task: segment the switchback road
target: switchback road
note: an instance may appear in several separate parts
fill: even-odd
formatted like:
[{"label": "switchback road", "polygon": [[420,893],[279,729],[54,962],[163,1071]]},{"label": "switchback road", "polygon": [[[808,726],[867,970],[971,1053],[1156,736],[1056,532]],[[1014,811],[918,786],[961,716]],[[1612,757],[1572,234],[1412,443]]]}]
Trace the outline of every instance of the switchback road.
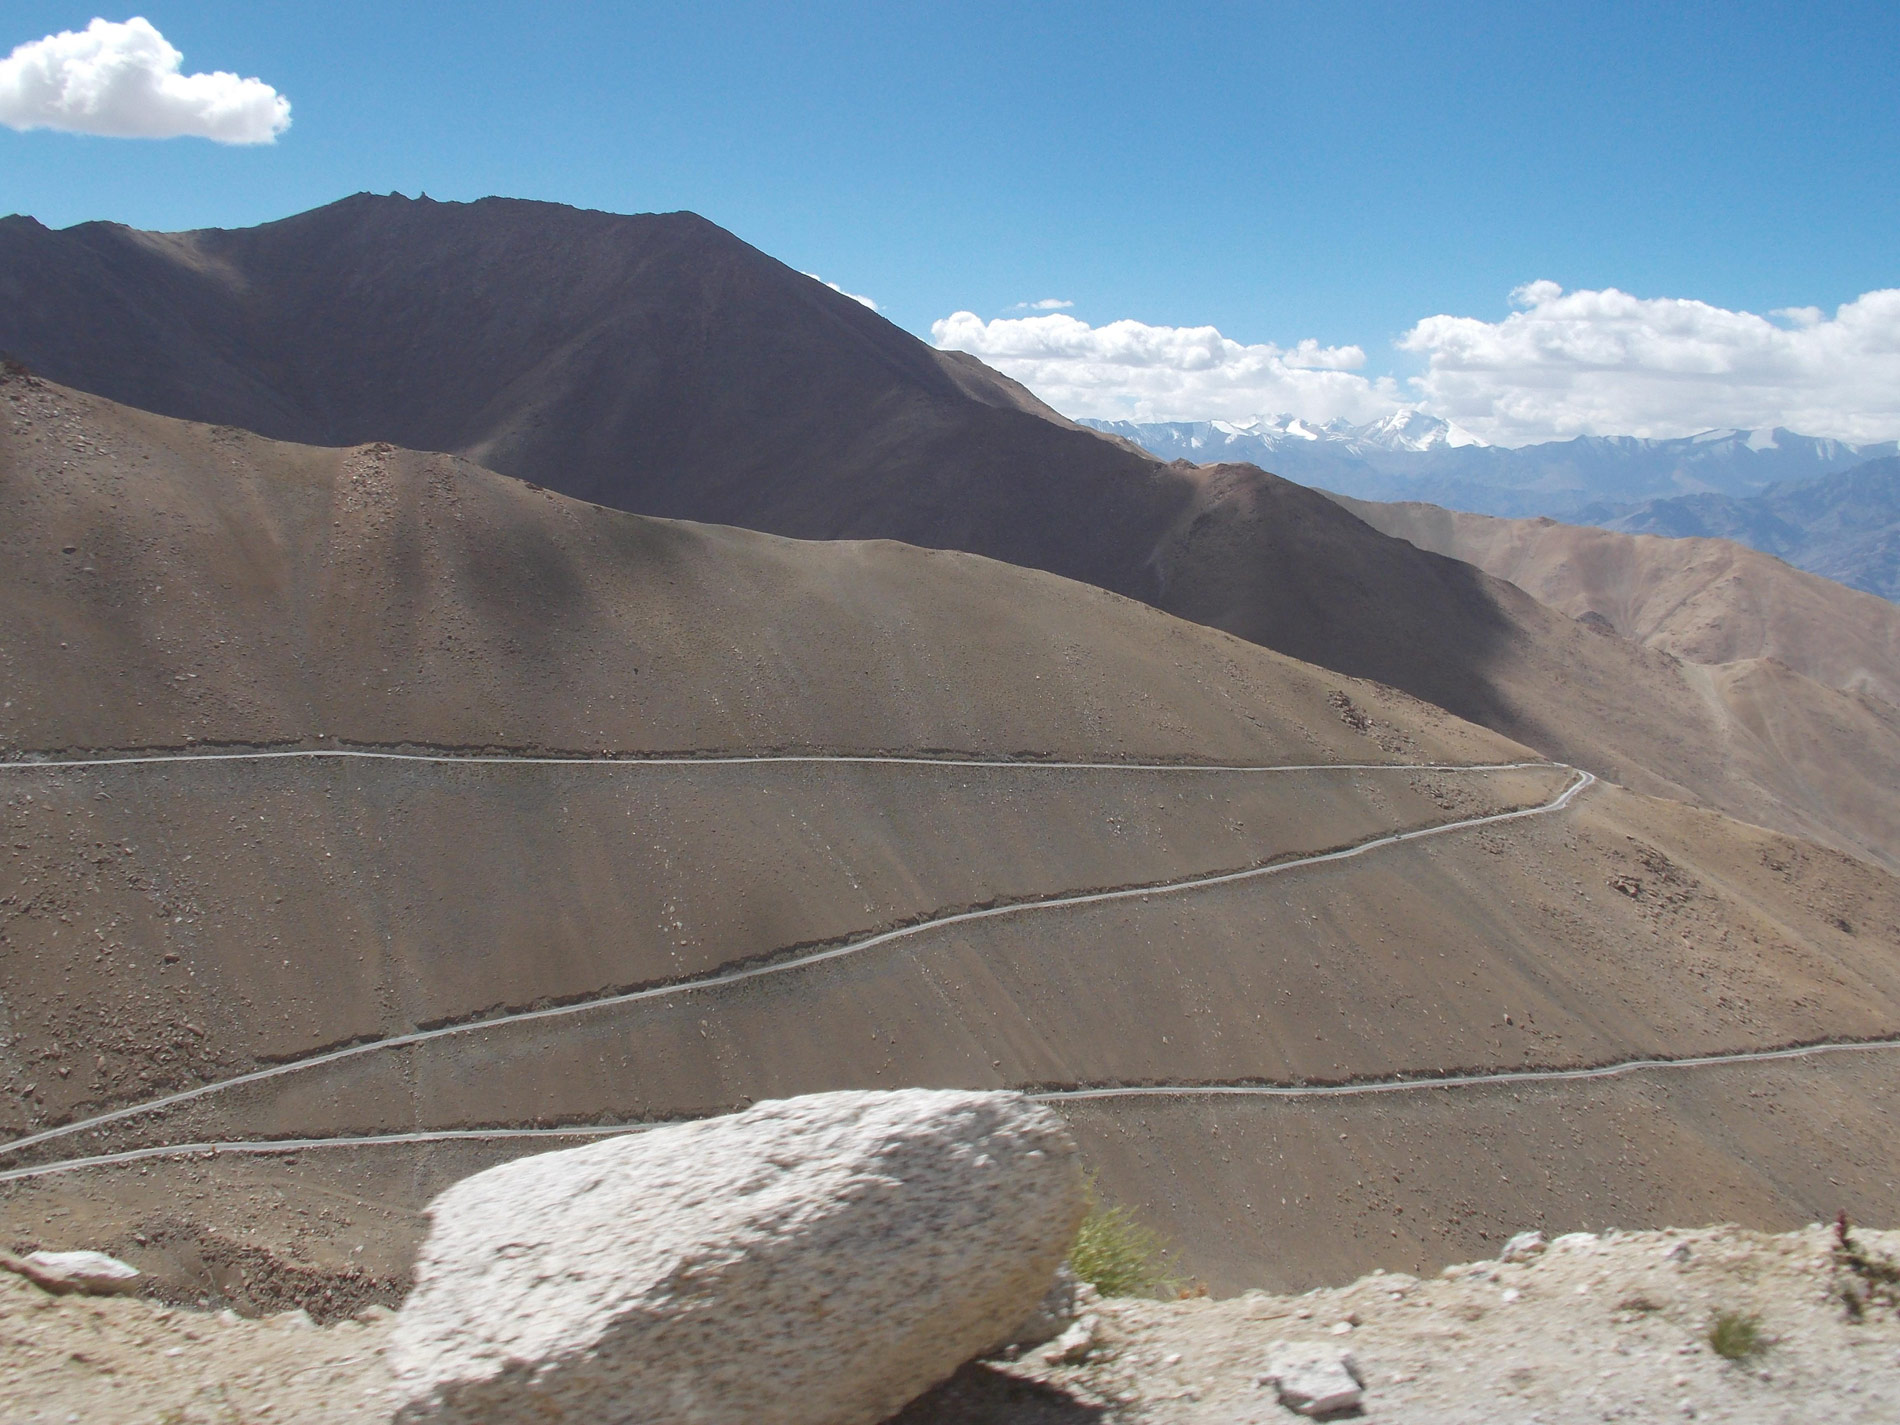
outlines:
[{"label": "switchback road", "polygon": [[[250,1086],[370,1054],[526,1023],[592,1013],[670,996],[700,992],[792,972],[960,924],[1112,902],[1186,893],[1348,860],[1403,843],[1560,812],[1598,780],[1590,773],[1572,768],[1573,776],[1563,789],[1543,804],[1376,836],[1345,847],[1236,870],[1118,888],[1057,895],[948,913],[792,957],[723,970],[556,1006],[509,1013],[365,1041],[237,1075],[46,1129],[0,1144],[0,1155],[16,1153],[49,1142]],[[1394,764],[1371,764],[1366,770],[1486,771],[1557,765],[1537,762],[1461,768],[1421,764],[1404,769]],[[1236,771],[1335,770],[1330,764],[1312,768],[1242,767]],[[957,765],[1048,767],[1047,763],[966,762]],[[414,760],[499,760],[417,755]],[[293,754],[247,753],[215,756],[255,758]],[[1184,770],[1155,763],[1141,770]],[[836,759],[813,756],[793,760],[881,760],[885,759]],[[1073,764],[1121,769],[1128,764]],[[56,765],[45,763],[12,763],[9,767]],[[762,757],[734,761],[774,761],[786,759]],[[189,755],[159,761],[202,760]],[[887,759],[903,762],[935,762],[931,759]]]},{"label": "switchback road", "polygon": [[[1825,1055],[1900,1050],[1900,1037],[1862,1041],[1840,1041],[1673,1059],[1644,1058],[1586,1067],[1507,1070],[1329,1084],[1200,1084],[1101,1086],[1031,1091],[1026,1096],[1036,1101],[1053,1104],[1133,1098],[1176,1098],[1239,1097],[1283,1099],[1337,1099],[1401,1093],[1438,1092],[1490,1087],[1540,1085],[1610,1079],[1641,1073],[1682,1071],[1804,1059]],[[588,1139],[645,1131],[679,1120],[608,1125],[430,1130],[369,1135],[223,1142],[209,1141],[141,1148],[2,1171],[0,1184],[77,1171],[168,1158],[229,1155],[282,1155],[310,1150],[519,1139]]]}]

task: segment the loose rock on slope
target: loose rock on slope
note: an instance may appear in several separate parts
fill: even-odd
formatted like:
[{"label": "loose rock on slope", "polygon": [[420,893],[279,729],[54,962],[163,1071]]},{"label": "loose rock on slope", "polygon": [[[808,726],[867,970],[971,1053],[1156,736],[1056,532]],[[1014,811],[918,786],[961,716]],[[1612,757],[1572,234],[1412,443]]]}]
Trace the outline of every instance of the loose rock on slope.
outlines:
[{"label": "loose rock on slope", "polygon": [[1008,1333],[1036,1307],[1083,1214],[1078,1160],[1061,1119],[1015,1094],[908,1090],[822,1094],[761,1104],[746,1112],[520,1160],[465,1179],[431,1204],[432,1229],[391,1345],[405,1419],[439,1421],[720,1422],[874,1424]]},{"label": "loose rock on slope", "polygon": [[140,1284],[142,1273],[128,1264],[96,1250],[61,1251],[35,1251],[20,1259],[0,1253],[0,1268],[17,1273],[44,1289],[57,1294],[76,1292],[98,1295],[111,1295],[133,1290]]}]

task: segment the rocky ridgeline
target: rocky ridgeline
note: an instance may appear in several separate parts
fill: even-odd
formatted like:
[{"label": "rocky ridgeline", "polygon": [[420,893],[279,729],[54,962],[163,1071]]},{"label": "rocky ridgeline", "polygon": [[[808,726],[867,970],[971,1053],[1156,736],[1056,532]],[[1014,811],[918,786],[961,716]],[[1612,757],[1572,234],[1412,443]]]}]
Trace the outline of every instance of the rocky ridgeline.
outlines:
[{"label": "rocky ridgeline", "polygon": [[137,1286],[123,1265],[87,1252],[35,1254],[0,1274],[0,1395],[7,1420],[359,1422],[765,1422],[769,1425],[1083,1425],[1290,1425],[1306,1417],[1426,1424],[1692,1419],[1756,1422],[1900,1419],[1900,1235],[1818,1227],[1774,1237],[1738,1229],[1519,1236],[1494,1261],[1457,1265],[1430,1279],[1377,1273],[1343,1289],[1212,1301],[1101,1300],[1057,1270],[1084,1208],[1076,1152],[1059,1117],[1015,1094],[912,1091],[816,1095],[515,1161],[469,1178],[436,1199],[410,1300],[320,1329],[299,1311],[259,1322],[98,1295]]}]

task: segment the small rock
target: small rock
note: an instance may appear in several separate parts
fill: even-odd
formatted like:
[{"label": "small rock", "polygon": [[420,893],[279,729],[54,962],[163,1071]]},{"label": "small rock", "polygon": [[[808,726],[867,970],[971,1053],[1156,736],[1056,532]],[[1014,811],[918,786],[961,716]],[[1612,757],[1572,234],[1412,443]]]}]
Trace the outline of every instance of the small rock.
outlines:
[{"label": "small rock", "polygon": [[1269,1348],[1269,1366],[1257,1383],[1275,1388],[1281,1403],[1299,1414],[1317,1418],[1359,1408],[1363,1397],[1363,1382],[1352,1354],[1344,1350],[1312,1344],[1275,1341]]},{"label": "small rock", "polygon": [[1692,1250],[1687,1242],[1678,1242],[1664,1254],[1667,1260],[1678,1263],[1688,1262],[1692,1255]]},{"label": "small rock", "polygon": [[1085,1359],[1096,1347],[1100,1319],[1092,1313],[1080,1317],[1043,1350],[1043,1359],[1051,1364],[1076,1364]]},{"label": "small rock", "polygon": [[1553,1240],[1549,1245],[1557,1250],[1573,1250],[1580,1251],[1594,1249],[1599,1240],[1597,1234],[1586,1232],[1575,1232],[1561,1235]]},{"label": "small rock", "polygon": [[1528,1261],[1545,1252],[1550,1245],[1542,1231],[1531,1230],[1518,1233],[1507,1242],[1499,1255],[1499,1260],[1506,1263],[1519,1263]]},{"label": "small rock", "polygon": [[81,1250],[62,1252],[35,1251],[22,1258],[0,1257],[0,1264],[55,1294],[80,1293],[96,1295],[120,1294],[135,1289],[143,1275],[129,1264],[97,1251]]}]

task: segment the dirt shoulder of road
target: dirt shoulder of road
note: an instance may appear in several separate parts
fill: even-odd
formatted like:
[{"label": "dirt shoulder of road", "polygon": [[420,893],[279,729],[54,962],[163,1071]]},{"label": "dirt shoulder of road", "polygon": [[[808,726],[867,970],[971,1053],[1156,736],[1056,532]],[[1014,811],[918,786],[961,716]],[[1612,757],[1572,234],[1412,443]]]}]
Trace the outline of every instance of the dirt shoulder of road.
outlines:
[{"label": "dirt shoulder of road", "polygon": [[[1549,1425],[1601,1420],[1765,1422],[1874,1419],[1900,1397],[1900,1303],[1894,1283],[1846,1263],[1825,1226],[1774,1236],[1721,1225],[1705,1229],[1572,1235],[1526,1263],[1480,1262],[1451,1267],[1434,1279],[1377,1273],[1345,1287],[1286,1297],[1257,1292],[1222,1301],[1108,1300],[1095,1309],[1094,1347],[1080,1361],[1053,1362],[1050,1347],[1014,1362],[973,1366],[899,1416],[898,1425],[1074,1425],[1090,1421],[1150,1425],[1267,1425],[1298,1420],[1260,1380],[1280,1340],[1349,1350],[1367,1387],[1361,1420],[1396,1425],[1474,1425],[1506,1418]],[[370,1421],[388,1417],[390,1380],[382,1358],[391,1315],[381,1307],[321,1329],[297,1312],[256,1320],[137,1301],[51,1296],[16,1277],[0,1274],[0,1380],[14,1421],[162,1421],[169,1425]],[[1709,1328],[1723,1312],[1756,1322],[1760,1349],[1733,1361],[1713,1350]],[[1900,1232],[1855,1231],[1854,1240],[1870,1262],[1900,1263]]]},{"label": "dirt shoulder of road", "polygon": [[382,1351],[392,1313],[382,1307],[320,1329],[300,1310],[260,1319],[177,1308],[146,1300],[54,1296],[10,1273],[0,1273],[0,1396],[8,1422],[151,1422],[156,1425],[281,1425],[285,1422],[363,1422],[387,1419],[390,1413]]}]

